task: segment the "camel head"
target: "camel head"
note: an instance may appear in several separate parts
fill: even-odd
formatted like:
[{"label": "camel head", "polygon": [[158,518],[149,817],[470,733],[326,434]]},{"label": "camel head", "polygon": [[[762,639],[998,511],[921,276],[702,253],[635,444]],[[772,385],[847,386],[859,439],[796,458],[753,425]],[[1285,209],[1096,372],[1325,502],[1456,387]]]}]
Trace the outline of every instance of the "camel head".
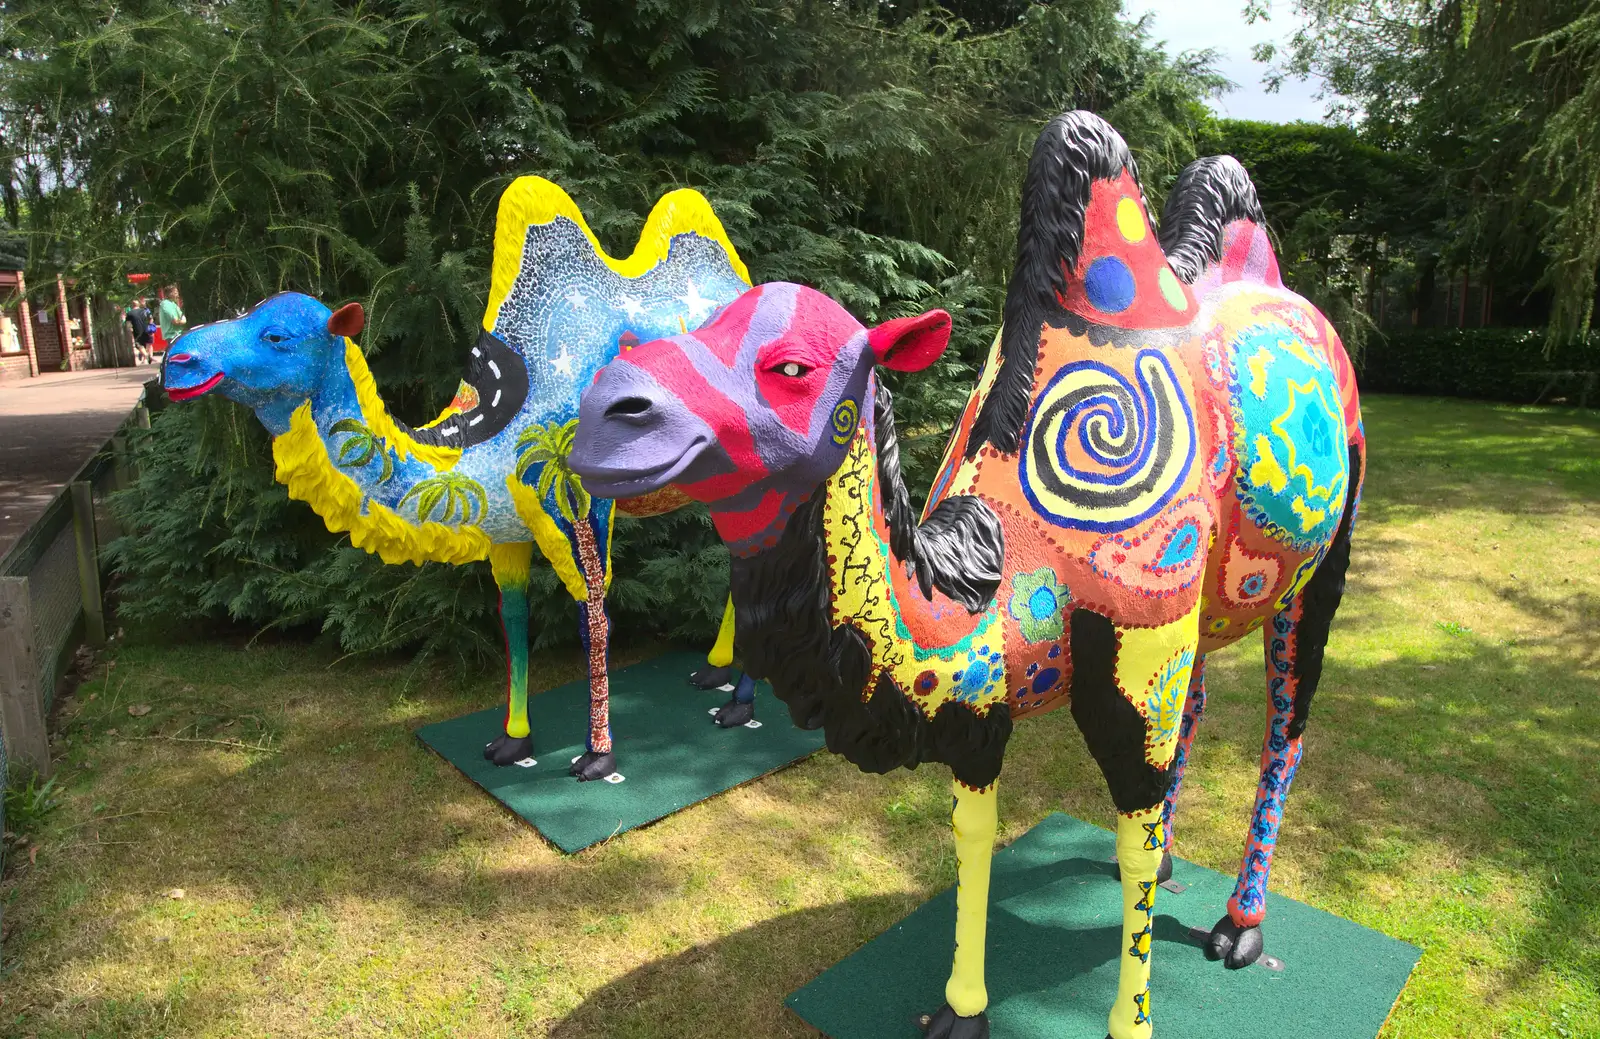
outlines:
[{"label": "camel head", "polygon": [[709,503],[720,533],[736,552],[772,544],[788,512],[838,469],[866,411],[870,413],[873,365],[914,372],[932,364],[948,343],[951,319],[940,309],[867,329],[822,292],[792,284],[770,283],[748,290],[695,332],[640,344],[603,367],[580,402],[578,430],[569,462],[592,494],[605,497],[632,498],[673,485],[693,498]]},{"label": "camel head", "polygon": [[284,292],[263,301],[238,318],[197,326],[175,339],[164,361],[162,384],[172,401],[187,400],[213,392],[251,407],[275,436],[287,430],[293,410],[318,394],[330,373],[344,370],[345,337],[357,335],[365,323],[361,306],[353,302],[333,312],[316,300],[300,293]]}]

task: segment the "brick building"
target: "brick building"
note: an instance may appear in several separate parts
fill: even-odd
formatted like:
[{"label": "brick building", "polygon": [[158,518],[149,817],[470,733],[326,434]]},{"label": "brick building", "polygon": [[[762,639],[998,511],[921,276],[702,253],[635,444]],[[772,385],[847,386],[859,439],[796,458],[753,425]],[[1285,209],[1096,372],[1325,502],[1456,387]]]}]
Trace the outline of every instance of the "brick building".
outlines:
[{"label": "brick building", "polygon": [[24,378],[50,372],[132,364],[131,342],[119,311],[105,299],[78,292],[72,280],[57,276],[42,285],[28,284],[22,271],[0,271],[0,380]]}]

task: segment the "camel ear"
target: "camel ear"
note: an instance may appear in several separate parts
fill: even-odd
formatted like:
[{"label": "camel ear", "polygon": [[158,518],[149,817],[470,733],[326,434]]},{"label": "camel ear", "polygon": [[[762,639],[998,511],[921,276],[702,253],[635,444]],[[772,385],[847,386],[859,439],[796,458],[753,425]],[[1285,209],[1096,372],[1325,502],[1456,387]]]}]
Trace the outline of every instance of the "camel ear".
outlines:
[{"label": "camel ear", "polygon": [[327,328],[330,334],[352,338],[358,335],[364,327],[364,310],[359,302],[350,302],[333,312],[328,321]]},{"label": "camel ear", "polygon": [[947,312],[937,309],[915,316],[891,320],[868,330],[868,341],[877,363],[897,371],[908,372],[920,371],[934,362],[945,350],[950,337],[951,321]]}]

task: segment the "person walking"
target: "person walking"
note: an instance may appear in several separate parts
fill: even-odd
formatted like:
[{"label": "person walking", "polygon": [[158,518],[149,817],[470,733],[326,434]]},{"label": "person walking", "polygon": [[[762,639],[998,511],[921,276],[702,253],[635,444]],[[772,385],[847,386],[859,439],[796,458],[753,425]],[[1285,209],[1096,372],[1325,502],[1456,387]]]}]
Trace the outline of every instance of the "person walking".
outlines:
[{"label": "person walking", "polygon": [[181,334],[186,324],[186,317],[176,301],[171,296],[163,295],[157,307],[157,327],[154,342],[155,351],[164,357],[168,345]]},{"label": "person walking", "polygon": [[134,345],[134,360],[136,365],[148,364],[152,358],[152,341],[153,325],[152,316],[144,298],[135,298],[125,310],[124,317],[132,330]]}]

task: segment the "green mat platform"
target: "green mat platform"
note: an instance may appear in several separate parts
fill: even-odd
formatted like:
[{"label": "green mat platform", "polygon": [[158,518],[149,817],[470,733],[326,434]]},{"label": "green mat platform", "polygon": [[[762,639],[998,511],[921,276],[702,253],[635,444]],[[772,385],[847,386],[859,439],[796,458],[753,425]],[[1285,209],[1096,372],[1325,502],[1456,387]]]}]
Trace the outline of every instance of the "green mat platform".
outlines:
[{"label": "green mat platform", "polygon": [[[1185,886],[1180,894],[1164,888],[1157,893],[1152,973],[1152,1005],[1156,1039],[1370,1039],[1379,1031],[1421,954],[1416,947],[1270,892],[1265,947],[1277,970],[1259,963],[1235,972],[1205,959],[1195,929],[1208,933],[1223,913],[1235,879],[1178,859],[1171,884]],[[1113,833],[1056,813],[994,857],[987,945],[987,978],[993,1039],[1103,1039],[1117,983],[1121,922],[1120,884],[1115,878]],[[918,1039],[914,1016],[940,1008],[953,950],[954,890],[941,893],[786,1000],[805,1021],[834,1039]]]},{"label": "green mat platform", "polygon": [[808,756],[823,747],[823,734],[794,727],[787,709],[763,682],[756,690],[756,727],[718,728],[708,715],[732,695],[727,690],[697,691],[686,682],[688,674],[704,664],[704,656],[686,652],[666,655],[610,673],[610,713],[619,780],[578,783],[567,771],[573,759],[583,753],[588,723],[588,684],[578,681],[532,695],[529,710],[534,732],[535,764],[498,767],[483,759],[483,747],[500,732],[505,709],[496,707],[418,729],[418,738],[565,852],[575,852],[627,830],[656,821],[686,807]]}]

